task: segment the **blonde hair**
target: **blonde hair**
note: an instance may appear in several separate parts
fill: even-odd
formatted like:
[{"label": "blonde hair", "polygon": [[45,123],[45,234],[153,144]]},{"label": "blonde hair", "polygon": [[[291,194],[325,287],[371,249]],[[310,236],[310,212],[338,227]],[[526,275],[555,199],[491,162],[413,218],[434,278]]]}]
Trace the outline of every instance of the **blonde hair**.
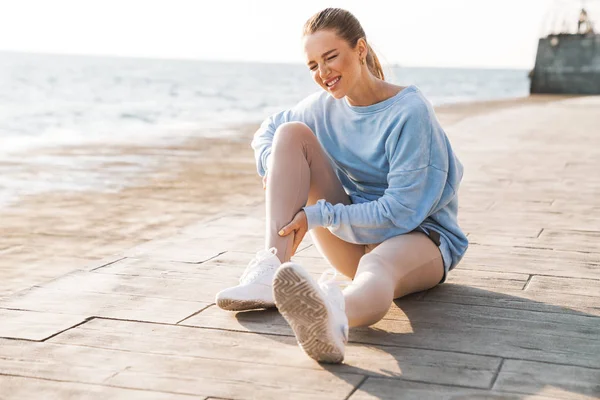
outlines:
[{"label": "blonde hair", "polygon": [[[349,44],[351,48],[355,48],[360,38],[362,38],[366,41],[366,35],[360,23],[356,17],[348,11],[338,8],[327,8],[315,14],[305,23],[303,31],[303,36],[310,35],[322,30],[332,30]],[[369,71],[375,76],[381,80],[385,80],[383,69],[377,56],[367,41],[368,50],[366,60]]]}]

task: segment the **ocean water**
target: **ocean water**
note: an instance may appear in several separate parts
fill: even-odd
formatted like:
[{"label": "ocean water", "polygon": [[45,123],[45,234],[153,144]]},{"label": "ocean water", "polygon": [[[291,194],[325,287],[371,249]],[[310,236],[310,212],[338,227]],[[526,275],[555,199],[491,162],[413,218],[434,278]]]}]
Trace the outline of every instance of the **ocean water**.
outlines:
[{"label": "ocean water", "polygon": [[[128,182],[126,177],[119,181],[110,170],[100,174],[97,167],[111,154],[80,157],[62,157],[58,155],[25,157],[33,151],[87,145],[150,145],[171,144],[193,137],[236,135],[236,125],[250,123],[258,124],[271,114],[292,106],[309,94],[321,89],[313,82],[307,66],[288,64],[233,63],[184,60],[163,60],[33,54],[0,52],[0,204],[26,194],[49,190],[119,189]],[[387,67],[388,81],[402,85],[417,84],[434,105],[525,96],[528,92],[527,70],[454,69]],[[153,168],[151,161],[121,156],[118,161],[131,164],[131,171]],[[49,171],[48,166],[63,166],[62,170],[50,176],[30,171]]]},{"label": "ocean water", "polygon": [[[39,146],[58,146],[91,142],[137,142],[161,138],[174,141],[177,137],[217,135],[239,123],[259,123],[270,114],[293,105],[307,95],[321,89],[312,81],[307,67],[302,65],[280,64],[232,63],[195,61],[135,59],[0,53],[0,151],[4,152]],[[389,81],[399,84],[417,84],[434,105],[467,101],[506,98],[528,95],[527,70],[513,70],[407,68],[388,68]]]}]

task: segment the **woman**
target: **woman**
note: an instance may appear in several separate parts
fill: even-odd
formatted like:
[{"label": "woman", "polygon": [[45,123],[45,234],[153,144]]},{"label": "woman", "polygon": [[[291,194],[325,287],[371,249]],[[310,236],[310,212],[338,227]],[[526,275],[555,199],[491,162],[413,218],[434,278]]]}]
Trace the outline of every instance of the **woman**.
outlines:
[{"label": "woman", "polygon": [[[216,297],[217,306],[229,310],[245,310],[276,306],[291,326],[302,349],[318,362],[342,362],[349,327],[372,325],[383,318],[395,298],[431,288],[446,280],[447,273],[457,265],[467,249],[468,240],[457,224],[457,190],[464,171],[429,103],[415,86],[401,87],[386,82],[379,61],[367,41],[361,25],[351,13],[342,9],[328,8],[316,14],[305,23],[303,41],[307,64],[315,81],[323,90],[308,97],[291,109],[278,113],[265,120],[252,141],[258,169],[266,189],[266,250],[258,252],[240,279],[240,285],[220,291]],[[303,268],[289,261],[308,230],[311,234],[316,247],[332,266],[353,280],[343,291],[332,279],[315,282]]]}]

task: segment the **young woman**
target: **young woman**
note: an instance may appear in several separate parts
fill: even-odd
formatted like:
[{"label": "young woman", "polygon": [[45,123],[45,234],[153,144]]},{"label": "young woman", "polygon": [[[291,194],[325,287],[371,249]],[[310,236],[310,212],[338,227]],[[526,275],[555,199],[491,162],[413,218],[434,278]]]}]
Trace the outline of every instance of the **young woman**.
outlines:
[{"label": "young woman", "polygon": [[[379,61],[368,43],[360,23],[349,11],[329,7],[311,17],[304,26],[303,42],[307,65],[315,81],[323,90],[307,97],[291,109],[276,114],[265,120],[252,141],[258,169],[266,189],[266,245],[248,265],[237,286],[223,290],[216,297],[217,306],[236,311],[276,306],[292,328],[301,347],[309,356],[320,362],[342,362],[349,327],[372,325],[384,317],[394,298],[431,288],[446,280],[447,273],[460,262],[469,243],[457,223],[458,200],[457,192],[463,173],[463,169],[435,115],[431,105],[416,86],[402,87],[386,82]],[[318,250],[333,267],[353,280],[343,291],[333,279],[315,282],[300,265],[289,261],[308,230]]]}]

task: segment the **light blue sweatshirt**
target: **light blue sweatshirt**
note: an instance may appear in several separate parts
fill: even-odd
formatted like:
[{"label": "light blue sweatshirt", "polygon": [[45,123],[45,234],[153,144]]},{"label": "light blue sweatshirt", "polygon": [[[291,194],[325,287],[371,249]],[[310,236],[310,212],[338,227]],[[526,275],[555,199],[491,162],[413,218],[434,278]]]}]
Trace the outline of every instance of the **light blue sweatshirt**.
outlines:
[{"label": "light blue sweatshirt", "polygon": [[360,244],[380,243],[386,239],[418,229],[427,233],[433,229],[440,234],[440,247],[446,273],[457,265],[468,248],[468,240],[457,223],[458,202],[457,193],[463,174],[463,167],[451,148],[451,144],[436,117],[432,106],[416,86],[409,86],[390,98],[370,106],[351,106],[345,97],[337,100],[324,90],[307,97],[292,108],[272,115],[261,124],[252,141],[259,175],[265,175],[274,134],[278,126],[285,122],[301,121],[312,129],[331,161],[336,173],[353,204],[332,204],[320,199],[315,205],[304,207],[310,229],[319,226],[326,227],[335,235],[348,242]]}]

